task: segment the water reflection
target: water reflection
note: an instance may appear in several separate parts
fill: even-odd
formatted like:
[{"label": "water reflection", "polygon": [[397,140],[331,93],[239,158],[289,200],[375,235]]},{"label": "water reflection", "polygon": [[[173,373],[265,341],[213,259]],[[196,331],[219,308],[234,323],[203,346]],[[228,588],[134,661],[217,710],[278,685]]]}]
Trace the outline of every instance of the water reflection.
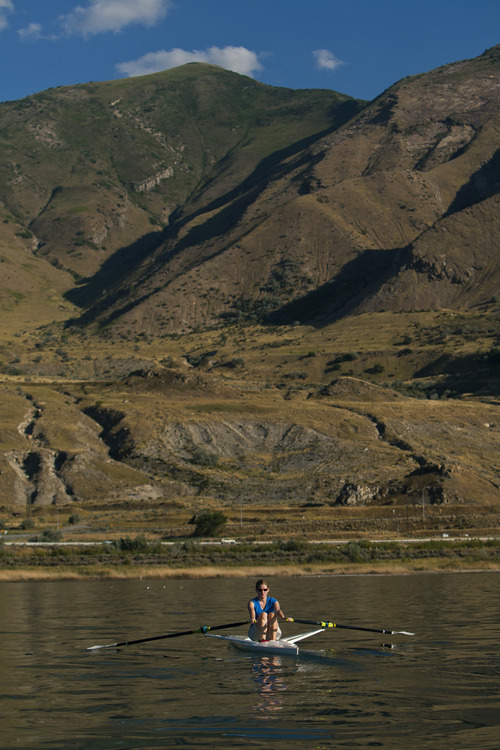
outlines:
[{"label": "water reflection", "polygon": [[[447,750],[451,747],[479,750],[497,750],[500,725],[498,574],[454,574],[391,577],[309,578],[305,587],[292,578],[273,579],[273,589],[294,616],[414,631],[415,638],[392,637],[392,650],[384,647],[387,636],[346,631],[326,631],[301,647],[298,659],[272,655],[264,657],[243,655],[224,643],[198,635],[102,652],[86,652],[85,647],[219,623],[221,610],[227,614],[227,602],[242,602],[229,619],[245,619],[246,599],[241,580],[209,581],[0,583],[0,636],[2,643],[0,697],[0,747],[4,750],[49,748],[53,750],[123,750],[141,748],[156,750],[174,746],[220,748],[260,747],[272,743],[273,750],[304,747],[367,748],[371,746],[425,750]],[[301,612],[296,608],[299,587]]]},{"label": "water reflection", "polygon": [[260,714],[262,719],[271,719],[276,712],[281,710],[283,706],[283,697],[282,693],[287,689],[283,667],[280,657],[274,656],[256,657],[252,658],[252,677],[257,687],[257,691],[260,699],[255,706],[255,711]]}]

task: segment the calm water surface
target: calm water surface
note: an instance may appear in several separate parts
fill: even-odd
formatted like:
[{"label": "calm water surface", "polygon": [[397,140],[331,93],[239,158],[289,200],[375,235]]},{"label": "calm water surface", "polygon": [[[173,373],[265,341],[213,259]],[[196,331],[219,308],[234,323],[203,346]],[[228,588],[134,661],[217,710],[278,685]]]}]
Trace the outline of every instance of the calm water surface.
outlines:
[{"label": "calm water surface", "polygon": [[[87,646],[242,620],[246,617],[246,600],[253,594],[254,580],[0,583],[0,629],[2,648],[0,675],[0,748],[100,749],[161,748],[290,748],[467,748],[494,750],[500,746],[499,614],[499,573],[407,576],[279,578],[271,580],[271,593],[278,597],[286,614],[300,618],[326,618],[342,623],[415,631],[415,637],[378,635],[346,630],[330,630],[302,643],[299,658],[247,656],[216,640],[194,635],[113,650],[86,652]],[[306,625],[284,624],[284,635],[309,629]]]}]

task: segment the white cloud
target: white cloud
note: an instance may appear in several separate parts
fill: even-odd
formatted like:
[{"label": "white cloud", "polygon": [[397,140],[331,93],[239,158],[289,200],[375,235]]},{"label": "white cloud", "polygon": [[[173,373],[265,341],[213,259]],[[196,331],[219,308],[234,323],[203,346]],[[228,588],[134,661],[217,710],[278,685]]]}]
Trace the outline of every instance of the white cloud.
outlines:
[{"label": "white cloud", "polygon": [[172,0],[90,0],[85,7],[79,5],[69,14],[61,16],[59,20],[66,33],[85,36],[108,32],[119,32],[128,25],[137,24],[151,26],[164,17],[172,5]]},{"label": "white cloud", "polygon": [[321,70],[326,70],[332,72],[345,63],[335,56],[330,50],[324,49],[318,49],[313,51],[313,56],[315,59],[317,68]]},{"label": "white cloud", "polygon": [[13,3],[9,0],[0,0],[0,30],[5,29],[8,25],[7,17],[8,13],[13,11],[14,9]]},{"label": "white cloud", "polygon": [[43,38],[42,30],[42,26],[37,23],[31,23],[25,28],[17,30],[19,37],[23,40],[32,40],[39,39]]},{"label": "white cloud", "polygon": [[195,50],[189,51],[176,48],[169,51],[162,50],[149,53],[136,60],[121,63],[115,66],[120,72],[130,77],[144,75],[168,69],[192,62],[203,62],[210,63],[241,74],[252,76],[262,68],[258,54],[243,47],[228,46],[223,48],[213,46],[204,51]]}]

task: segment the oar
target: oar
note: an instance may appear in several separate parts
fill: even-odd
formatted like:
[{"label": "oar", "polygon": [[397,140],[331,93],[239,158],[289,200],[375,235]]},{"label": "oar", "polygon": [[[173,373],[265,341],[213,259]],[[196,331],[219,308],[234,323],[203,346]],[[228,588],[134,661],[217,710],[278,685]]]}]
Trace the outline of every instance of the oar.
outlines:
[{"label": "oar", "polygon": [[114,648],[142,643],[152,641],[200,633],[207,633],[208,631],[240,626],[248,623],[250,621],[246,620],[241,622],[212,626],[201,626],[198,628],[191,630],[166,634],[126,641],[103,645],[95,645],[87,648],[86,650],[92,650],[108,648]]},{"label": "oar", "polygon": [[392,635],[397,634],[412,636],[416,634],[406,631],[398,631],[382,629],[378,629],[359,626],[344,625],[326,621],[316,621],[287,617],[286,620],[290,622],[295,622],[305,624],[317,625],[326,628],[333,628],[357,630],[377,633],[388,634]]}]

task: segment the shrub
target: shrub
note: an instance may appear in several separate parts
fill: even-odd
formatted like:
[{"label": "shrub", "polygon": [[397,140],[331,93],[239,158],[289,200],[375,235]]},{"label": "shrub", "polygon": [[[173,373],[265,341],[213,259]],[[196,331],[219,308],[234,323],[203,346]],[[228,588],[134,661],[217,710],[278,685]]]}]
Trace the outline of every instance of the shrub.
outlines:
[{"label": "shrub", "polygon": [[79,523],[81,519],[80,515],[78,513],[74,513],[69,517],[68,522],[71,525],[75,525]]},{"label": "shrub", "polygon": [[30,239],[34,236],[33,235],[28,229],[25,229],[25,230],[17,232],[16,235],[17,236],[24,239]]},{"label": "shrub", "polygon": [[225,514],[220,511],[207,511],[198,516],[195,521],[195,529],[192,536],[212,536],[216,534],[227,521]]},{"label": "shrub", "polygon": [[143,552],[148,549],[148,542],[146,538],[142,533],[134,538],[130,538],[129,536],[121,538],[113,544],[121,551]]},{"label": "shrub", "polygon": [[59,542],[62,538],[62,532],[59,530],[49,529],[45,529],[39,537],[39,541],[46,542]]},{"label": "shrub", "polygon": [[383,365],[379,363],[375,363],[371,368],[368,368],[364,371],[371,374],[381,374],[385,369]]},{"label": "shrub", "polygon": [[293,379],[304,380],[308,378],[308,372],[306,371],[291,371],[291,372],[284,376],[290,379]]},{"label": "shrub", "polygon": [[235,369],[240,368],[244,366],[244,362],[243,358],[239,357],[235,357],[228,361],[223,363],[222,367],[223,366],[230,369]]},{"label": "shrub", "polygon": [[200,466],[209,467],[213,467],[217,466],[218,462],[218,457],[214,454],[204,448],[198,448],[193,451],[192,456],[192,462]]},{"label": "shrub", "polygon": [[369,560],[371,556],[370,553],[369,544],[356,541],[349,541],[345,546],[343,550],[344,554],[350,562],[364,562]]},{"label": "shrub", "polygon": [[279,549],[286,552],[302,552],[306,549],[308,544],[307,540],[299,538],[293,538],[279,543]]}]

